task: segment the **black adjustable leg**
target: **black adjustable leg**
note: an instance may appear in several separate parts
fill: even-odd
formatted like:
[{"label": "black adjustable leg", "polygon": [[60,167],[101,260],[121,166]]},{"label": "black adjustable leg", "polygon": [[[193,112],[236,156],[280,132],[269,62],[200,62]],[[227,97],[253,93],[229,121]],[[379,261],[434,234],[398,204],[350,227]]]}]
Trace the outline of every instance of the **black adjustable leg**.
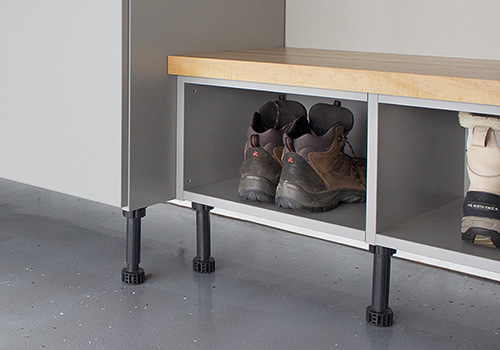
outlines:
[{"label": "black adjustable leg", "polygon": [[211,239],[210,216],[210,211],[213,207],[197,203],[192,203],[192,207],[196,212],[196,233],[197,255],[193,260],[193,271],[201,273],[210,273],[215,271],[215,260],[211,256]]},{"label": "black adjustable leg", "polygon": [[370,245],[370,252],[374,254],[373,272],[372,281],[372,304],[366,308],[366,321],[371,324],[382,327],[390,327],[393,323],[393,312],[389,305],[390,274],[391,266],[391,256],[396,253],[396,250],[380,246],[376,246]]},{"label": "black adjustable leg", "polygon": [[144,283],[145,279],[145,273],[143,268],[139,267],[140,259],[141,231],[141,220],[146,214],[146,208],[130,211],[122,211],[127,220],[126,235],[126,267],[122,269],[122,282],[127,284],[136,285]]}]

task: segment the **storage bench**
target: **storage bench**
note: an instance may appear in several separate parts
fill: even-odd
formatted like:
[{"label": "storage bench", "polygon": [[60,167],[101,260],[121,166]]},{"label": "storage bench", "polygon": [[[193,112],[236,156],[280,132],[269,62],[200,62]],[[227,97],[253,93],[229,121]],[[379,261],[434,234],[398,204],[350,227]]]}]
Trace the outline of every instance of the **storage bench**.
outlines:
[{"label": "storage bench", "polygon": [[[367,322],[381,326],[392,325],[392,312],[388,304],[390,261],[392,254],[416,261],[500,281],[500,251],[463,242],[460,237],[463,197],[467,187],[465,159],[466,130],[459,125],[457,114],[461,111],[500,115],[500,61],[461,59],[290,48],[217,52],[168,57],[168,74],[178,75],[177,108],[177,198],[191,201],[198,214],[198,254],[194,265],[202,272],[211,272],[215,267],[210,254],[209,212],[213,207],[228,211],[242,218],[326,240],[368,249],[374,254],[372,302],[367,311]],[[354,129],[348,136],[358,155],[367,158],[367,203],[343,204],[329,212],[315,213],[287,210],[273,205],[239,199],[237,190],[246,134],[253,113],[264,103],[283,94],[301,102],[308,108],[315,103],[337,100],[354,112]]]}]

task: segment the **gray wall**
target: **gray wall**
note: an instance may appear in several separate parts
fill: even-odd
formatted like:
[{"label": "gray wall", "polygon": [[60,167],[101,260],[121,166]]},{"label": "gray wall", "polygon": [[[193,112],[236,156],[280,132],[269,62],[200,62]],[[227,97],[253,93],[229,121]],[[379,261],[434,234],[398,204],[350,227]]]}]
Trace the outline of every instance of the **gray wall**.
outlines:
[{"label": "gray wall", "polygon": [[343,1],[321,0],[286,0],[286,46],[295,47],[410,54],[469,58],[500,59],[500,45],[498,45],[500,2],[493,0],[377,0],[357,0]]},{"label": "gray wall", "polygon": [[122,1],[88,0],[84,1],[66,0],[1,0],[0,8],[0,176],[5,178],[118,206],[121,202],[122,106],[122,44],[120,39],[122,32]]}]

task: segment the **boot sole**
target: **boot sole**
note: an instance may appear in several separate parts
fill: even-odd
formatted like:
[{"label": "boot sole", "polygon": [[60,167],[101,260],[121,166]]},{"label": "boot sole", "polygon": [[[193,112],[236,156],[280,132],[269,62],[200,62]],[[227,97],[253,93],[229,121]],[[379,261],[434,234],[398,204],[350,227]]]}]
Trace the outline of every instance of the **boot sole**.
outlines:
[{"label": "boot sole", "polygon": [[263,177],[255,176],[245,176],[240,179],[238,190],[241,199],[246,200],[250,200],[268,203],[274,203],[275,201],[276,185],[273,185],[270,181]]},{"label": "boot sole", "polygon": [[323,212],[331,210],[337,207],[340,202],[358,203],[366,201],[366,196],[365,191],[348,189],[340,189],[313,193],[305,190],[299,186],[286,181],[279,184],[277,188],[275,201],[278,206],[294,210],[301,210],[313,212]]},{"label": "boot sole", "polygon": [[486,246],[496,248],[500,248],[500,220],[482,217],[466,216],[462,220],[462,240],[478,245]]}]

